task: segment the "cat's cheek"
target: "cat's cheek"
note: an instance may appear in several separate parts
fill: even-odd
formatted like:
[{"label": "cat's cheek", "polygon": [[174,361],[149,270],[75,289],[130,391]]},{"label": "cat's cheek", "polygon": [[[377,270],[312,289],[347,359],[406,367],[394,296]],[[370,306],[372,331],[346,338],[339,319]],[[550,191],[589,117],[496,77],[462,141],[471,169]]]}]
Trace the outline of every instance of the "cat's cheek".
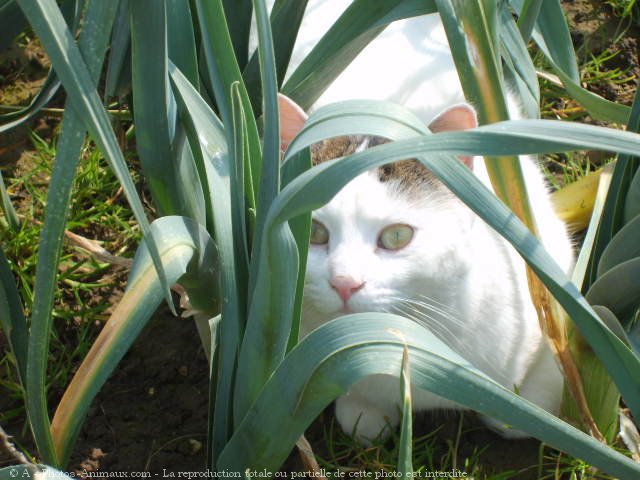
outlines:
[{"label": "cat's cheek", "polygon": [[469,270],[469,254],[470,250],[465,236],[460,233],[462,229],[445,224],[445,227],[439,230],[424,228],[417,232],[411,244],[403,250],[399,251],[395,259],[395,275],[398,280],[398,286],[402,287],[402,279],[407,287],[416,287],[416,282],[427,281],[434,279],[445,279],[451,276],[460,276]]}]

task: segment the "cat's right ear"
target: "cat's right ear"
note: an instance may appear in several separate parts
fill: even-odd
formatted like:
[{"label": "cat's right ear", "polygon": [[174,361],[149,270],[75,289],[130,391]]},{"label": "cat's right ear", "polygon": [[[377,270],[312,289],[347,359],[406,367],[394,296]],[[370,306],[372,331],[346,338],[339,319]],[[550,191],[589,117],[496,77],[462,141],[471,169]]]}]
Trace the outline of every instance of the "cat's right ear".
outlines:
[{"label": "cat's right ear", "polygon": [[280,125],[280,141],[281,149],[284,153],[292,141],[295,137],[302,129],[308,117],[304,111],[291,99],[281,94],[278,94]]},{"label": "cat's right ear", "polygon": [[[429,125],[429,129],[434,133],[465,130],[475,128],[478,126],[476,110],[470,105],[465,103],[461,103],[453,106],[440,113]],[[469,168],[473,168],[473,157],[467,156],[461,156],[459,157]]]}]

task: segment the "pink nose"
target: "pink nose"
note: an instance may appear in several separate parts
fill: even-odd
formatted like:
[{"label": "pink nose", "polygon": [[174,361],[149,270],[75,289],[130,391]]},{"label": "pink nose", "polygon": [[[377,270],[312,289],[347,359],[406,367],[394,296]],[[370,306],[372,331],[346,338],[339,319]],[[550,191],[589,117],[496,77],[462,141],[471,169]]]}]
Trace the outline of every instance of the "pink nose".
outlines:
[{"label": "pink nose", "polygon": [[363,288],[365,283],[352,277],[348,276],[334,276],[330,281],[331,286],[338,294],[346,305],[351,296],[358,291]]}]

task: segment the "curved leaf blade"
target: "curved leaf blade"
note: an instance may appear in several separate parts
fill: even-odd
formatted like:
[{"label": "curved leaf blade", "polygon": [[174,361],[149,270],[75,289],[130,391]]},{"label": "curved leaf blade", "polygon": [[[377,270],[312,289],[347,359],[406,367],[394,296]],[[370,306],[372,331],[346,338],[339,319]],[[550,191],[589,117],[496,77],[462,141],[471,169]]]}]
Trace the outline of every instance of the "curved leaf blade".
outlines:
[{"label": "curved leaf blade", "polygon": [[[522,36],[518,29],[521,24],[516,25],[512,13],[504,7],[500,11],[500,50],[503,63],[503,72],[505,80],[514,93],[517,92],[517,97],[520,101],[525,118],[540,118],[540,92],[535,67]],[[542,2],[537,0],[529,3],[537,4]]]},{"label": "curved leaf blade", "polygon": [[249,52],[248,51],[251,19],[253,11],[253,7],[252,0],[223,0],[224,10],[236,58],[240,67],[243,69],[247,62]]},{"label": "curved leaf blade", "polygon": [[[256,122],[233,48],[221,0],[204,1],[200,0],[195,0],[203,43],[203,47],[208,69],[208,74],[211,79],[218,109],[224,125],[233,125],[233,119],[231,93],[231,86],[234,82],[238,82],[243,106],[247,119],[248,156],[250,160],[250,171],[245,168],[245,173],[252,184],[252,191],[258,192],[262,171],[260,142]],[[227,140],[232,158],[237,157],[233,152],[233,137],[232,132],[228,132]],[[255,209],[257,205],[249,205],[249,207]]]},{"label": "curved leaf blade", "polygon": [[[297,245],[299,268],[300,273],[306,270],[307,259],[309,247],[309,241],[311,225],[311,213],[309,212],[289,220],[289,225]],[[305,171],[311,168],[311,154],[309,149],[306,149],[284,164],[282,169],[283,177],[283,185],[287,184],[292,180]],[[305,275],[299,275],[296,290],[296,294],[294,300],[294,307],[292,324],[287,351],[297,344],[299,337],[300,326],[305,279]]]},{"label": "curved leaf blade", "polygon": [[180,116],[185,127],[203,186],[207,205],[207,226],[213,233],[219,252],[221,289],[224,293],[222,300],[222,316],[217,360],[212,355],[212,362],[217,361],[216,371],[220,372],[216,382],[212,381],[210,387],[212,391],[210,398],[216,403],[210,418],[209,464],[214,462],[232,432],[232,395],[237,352],[245,322],[245,313],[242,300],[245,294],[239,286],[248,284],[246,249],[233,243],[243,237],[242,225],[233,222],[234,215],[233,208],[239,206],[232,199],[230,180],[234,168],[227,143],[226,131],[215,115],[189,82],[174,66],[170,66],[171,81],[180,112]]},{"label": "curved leaf blade", "polygon": [[167,29],[168,53],[169,57],[174,64],[178,67],[194,86],[199,91],[199,77],[196,42],[191,9],[189,3],[182,0],[167,0],[167,11],[171,13],[166,17]]},{"label": "curved leaf blade", "polygon": [[537,18],[535,27],[541,38],[545,39],[545,44],[549,46],[548,55],[572,82],[579,84],[580,78],[578,66],[568,25],[559,0],[546,0],[541,2],[540,9]]},{"label": "curved leaf blade", "polygon": [[[147,247],[142,243],[136,254],[126,292],[75,374],[58,405],[51,428],[59,458],[66,463],[93,399],[129,348],[162,300],[164,295],[162,285]],[[151,234],[156,243],[169,283],[179,282],[186,275],[186,287],[192,287],[193,282],[198,282],[200,290],[205,286],[215,289],[217,257],[216,248],[206,231],[194,221],[185,217],[162,217],[151,224]],[[209,302],[203,306],[209,309],[215,308],[215,295],[209,295]],[[189,282],[189,275],[194,279]]]},{"label": "curved leaf blade", "polygon": [[19,125],[28,120],[38,113],[56,94],[60,86],[60,82],[52,71],[50,72],[41,89],[28,106],[17,111],[6,114],[0,116],[0,121],[9,120],[0,126],[0,133],[7,131]]},{"label": "curved leaf blade", "polygon": [[131,88],[131,25],[129,19],[129,0],[119,0],[119,6],[114,25],[111,41],[105,83],[105,99],[121,95],[127,90]]},{"label": "curved leaf blade", "polygon": [[[577,148],[602,148],[634,154],[640,152],[640,143],[636,134],[583,125],[568,124],[556,121],[522,120],[497,123],[469,131],[424,136],[380,146],[351,156],[348,161],[337,160],[320,165],[301,175],[284,189],[270,212],[274,226],[304,211],[322,206],[350,179],[369,169],[393,161],[416,157],[482,218],[515,247],[575,322],[582,333],[605,365],[632,411],[640,411],[640,361],[600,320],[578,291],[525,227],[468,170],[456,161],[443,161],[441,154],[495,155],[532,153]],[[361,126],[345,121],[340,126],[343,134],[367,134]],[[271,293],[276,297],[286,293],[279,291]],[[297,152],[289,148],[288,156]],[[297,145],[298,150],[308,145]]]},{"label": "curved leaf blade", "polygon": [[412,442],[413,438],[412,431],[412,401],[409,353],[408,347],[405,342],[403,350],[400,379],[400,395],[402,406],[402,415],[401,420],[397,471],[403,477],[407,478],[411,477],[413,472],[412,455]]},{"label": "curved leaf blade", "polygon": [[[542,0],[525,0],[523,3],[519,13],[517,25],[520,32],[521,36],[525,42],[529,40],[539,14],[542,3]],[[521,3],[519,2],[511,2],[514,3]]]},{"label": "curved leaf blade", "polygon": [[[273,42],[267,10],[264,0],[254,0],[254,5],[258,34],[258,52],[264,109],[264,130],[262,168],[256,215],[255,244],[259,245],[263,232],[264,222],[270,205],[280,189],[280,142],[278,94],[277,78],[274,59]],[[250,299],[255,284],[251,282],[249,289]],[[256,265],[260,261],[256,261],[251,265]],[[260,254],[254,252],[252,257]],[[252,271],[251,279],[255,278]],[[237,162],[243,161],[237,158]]]},{"label": "curved leaf blade", "polygon": [[[364,376],[375,374],[398,375],[406,342],[412,365],[412,380],[415,385],[502,421],[572,455],[588,459],[591,464],[621,478],[633,478],[640,473],[640,467],[632,461],[506,389],[471,366],[424,328],[407,319],[388,314],[367,313],[341,317],[318,328],[293,349],[276,371],[222,453],[217,468],[221,470],[244,472],[246,468],[273,471],[280,466],[307,425],[336,397],[346,392],[349,386]],[[278,440],[274,441],[269,432],[278,431]]]},{"label": "curved leaf blade", "polygon": [[619,319],[625,319],[632,315],[640,306],[640,256],[629,260],[625,261],[613,267],[600,276],[590,287],[585,297],[591,304],[605,306],[615,314]]},{"label": "curved leaf blade", "polygon": [[[559,0],[546,0],[541,3],[532,37],[553,69],[560,78],[568,93],[577,101],[584,106],[593,117],[623,124],[628,118],[630,111],[629,107],[611,102],[581,87],[580,82],[580,76],[571,37],[565,17]],[[535,2],[520,0],[509,0],[520,15],[527,15],[527,5]]]},{"label": "curved leaf blade", "polygon": [[0,326],[9,342],[12,351],[15,357],[20,379],[23,385],[26,380],[26,374],[28,347],[28,326],[24,315],[22,303],[11,269],[10,265],[2,249],[0,249]]},{"label": "curved leaf blade", "polygon": [[[47,463],[58,465],[49,426],[45,385],[49,341],[52,319],[51,314],[55,289],[55,284],[74,175],[84,141],[87,126],[74,109],[69,108],[63,122],[62,132],[57,145],[57,153],[48,193],[44,224],[40,237],[34,289],[34,302],[32,307],[26,382],[27,398],[27,407],[34,437],[39,450]],[[102,5],[93,1],[87,11],[87,22],[80,39],[80,48],[87,61],[88,88],[93,87],[98,78],[117,5],[116,3]],[[51,10],[51,16],[56,17],[59,27],[65,26],[59,11]]]},{"label": "curved leaf blade", "polygon": [[130,1],[132,77],[134,121],[136,128],[136,146],[143,171],[153,198],[159,209],[160,215],[186,214],[184,202],[179,194],[180,186],[177,181],[173,157],[172,143],[175,125],[170,125],[170,100],[168,88],[168,57],[166,4],[164,0],[158,5],[143,1]]},{"label": "curved leaf blade", "polygon": [[20,225],[20,222],[17,215],[5,186],[4,180],[1,171],[0,173],[0,206],[7,222],[9,229],[13,231],[17,231]]},{"label": "curved leaf blade", "polygon": [[620,263],[627,261],[640,256],[640,216],[637,216],[623,227],[611,240],[603,252],[598,263],[597,275],[599,277]]},{"label": "curved leaf blade", "polygon": [[[307,4],[309,0],[279,0],[273,4],[273,8],[270,15],[271,31],[275,33],[273,40],[278,86],[282,85],[289,63],[293,49]],[[254,52],[243,71],[243,75],[251,101],[257,116],[262,112],[262,105],[259,105],[261,97],[261,89],[258,53]]]}]

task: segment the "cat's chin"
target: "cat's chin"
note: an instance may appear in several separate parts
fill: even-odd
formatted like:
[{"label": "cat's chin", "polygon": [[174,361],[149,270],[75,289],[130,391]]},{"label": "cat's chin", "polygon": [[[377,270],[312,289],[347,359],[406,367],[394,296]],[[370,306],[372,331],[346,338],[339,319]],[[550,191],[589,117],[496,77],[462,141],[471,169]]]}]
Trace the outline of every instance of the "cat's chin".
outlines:
[{"label": "cat's chin", "polygon": [[340,317],[354,314],[372,312],[388,312],[392,309],[390,303],[376,304],[371,302],[363,301],[357,298],[345,305],[341,302],[317,302],[307,296],[303,301],[303,320],[301,327],[304,337],[313,330],[330,321]]},{"label": "cat's chin", "polygon": [[356,313],[361,313],[356,311],[349,307],[343,307],[340,309],[329,312],[327,312],[323,315],[324,319],[320,323],[325,323],[327,322],[343,316],[350,315]]},{"label": "cat's chin", "polygon": [[360,302],[352,302],[355,304],[348,303],[350,304],[344,305],[340,308],[336,309],[331,313],[331,317],[335,318],[346,315],[376,311],[374,307],[360,304]]}]

